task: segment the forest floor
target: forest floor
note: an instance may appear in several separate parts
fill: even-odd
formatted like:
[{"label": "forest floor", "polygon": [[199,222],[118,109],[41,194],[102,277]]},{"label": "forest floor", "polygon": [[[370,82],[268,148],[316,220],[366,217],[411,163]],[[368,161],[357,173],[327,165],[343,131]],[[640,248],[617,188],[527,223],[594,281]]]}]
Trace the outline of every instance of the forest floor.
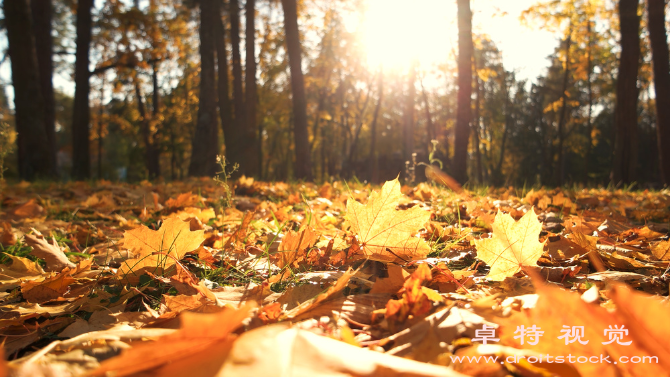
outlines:
[{"label": "forest floor", "polygon": [[54,184],[16,184],[0,186],[0,332],[6,360],[0,367],[0,375],[23,376],[135,375],[188,376],[238,375],[477,376],[663,376],[670,370],[670,308],[668,304],[670,191],[580,190],[543,189],[486,189],[458,192],[425,183],[409,188],[395,180],[374,188],[357,183],[296,184],[256,182],[242,177],[228,185],[208,179],[169,183],[118,184],[109,182]]}]

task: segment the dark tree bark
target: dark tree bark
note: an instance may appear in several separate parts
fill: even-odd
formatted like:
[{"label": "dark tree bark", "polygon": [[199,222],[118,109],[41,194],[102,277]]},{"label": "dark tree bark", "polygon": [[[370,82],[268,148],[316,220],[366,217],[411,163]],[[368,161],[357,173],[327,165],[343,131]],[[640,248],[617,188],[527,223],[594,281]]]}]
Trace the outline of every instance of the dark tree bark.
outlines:
[{"label": "dark tree bark", "polygon": [[[414,153],[414,137],[415,119],[414,115],[416,96],[415,84],[416,78],[416,67],[413,65],[410,69],[408,81],[408,88],[403,116],[403,162],[412,161],[412,153]],[[405,177],[407,180],[409,177]]]},{"label": "dark tree bark", "polygon": [[560,97],[562,101],[561,110],[560,109],[558,128],[558,143],[557,150],[558,157],[557,166],[554,172],[554,180],[556,185],[561,186],[563,185],[564,175],[564,143],[566,134],[565,130],[567,121],[567,93],[570,74],[570,49],[572,38],[572,26],[571,24],[565,42],[565,60],[564,75],[562,85],[562,91]]},{"label": "dark tree bark", "polygon": [[472,15],[470,7],[470,0],[457,0],[458,12],[458,19],[459,39],[458,46],[459,50],[458,59],[458,82],[457,115],[455,130],[454,155],[452,168],[453,176],[458,182],[463,183],[467,180],[467,154],[470,130],[471,112],[472,76],[472,60],[473,52],[472,29]]},{"label": "dark tree bark", "polygon": [[473,55],[474,78],[475,82],[475,113],[474,120],[472,124],[472,130],[474,139],[476,170],[477,181],[480,185],[484,183],[482,163],[481,155],[480,138],[481,113],[482,91],[480,84],[480,79],[478,75],[478,59]]},{"label": "dark tree bark", "polygon": [[89,53],[90,49],[92,20],[91,11],[93,4],[93,0],[79,0],[77,7],[77,15],[76,28],[77,38],[75,70],[75,92],[73,108],[73,115],[72,134],[73,138],[72,153],[72,175],[74,179],[86,179],[90,177],[90,151],[89,140],[90,134],[89,129],[90,115],[89,100],[90,86],[89,79],[90,75],[89,68]]},{"label": "dark tree bark", "polygon": [[18,148],[19,172],[21,178],[31,180],[37,177],[43,177],[47,178],[55,176],[55,160],[51,155],[52,149],[48,139],[44,124],[45,116],[45,109],[40,82],[34,37],[32,31],[32,19],[28,0],[13,0],[3,2],[3,8],[8,41],[8,51],[11,59],[12,79],[15,95],[15,119],[18,136],[17,140]]},{"label": "dark tree bark", "polygon": [[221,16],[221,11],[223,6],[223,2],[219,2],[220,6],[216,13],[215,20],[215,38],[217,62],[217,81],[219,114],[223,130],[226,155],[227,161],[239,161],[240,139],[239,133],[233,121],[232,104],[230,99],[228,59],[225,41],[225,28]]},{"label": "dark tree bark", "polygon": [[57,152],[55,130],[55,102],[52,78],[53,76],[53,41],[51,33],[52,29],[52,0],[31,0],[31,4],[36,51],[38,65],[40,85],[44,102],[44,125],[50,149],[50,158],[54,161],[54,165],[57,170],[56,157]]},{"label": "dark tree bark", "polygon": [[201,20],[199,29],[201,62],[199,104],[196,128],[192,143],[192,154],[189,169],[189,176],[213,176],[217,171],[216,159],[218,148],[217,102],[216,97],[214,52],[215,46],[214,34],[215,26],[214,17],[219,14],[216,0],[200,0],[200,16]]},{"label": "dark tree bark", "polygon": [[245,40],[245,119],[246,124],[245,131],[245,148],[243,170],[242,172],[248,176],[257,176],[259,171],[259,156],[258,152],[259,148],[256,132],[257,128],[256,119],[257,91],[256,80],[255,41],[255,0],[247,0],[245,7],[245,17],[246,21]]},{"label": "dark tree bark", "polygon": [[639,36],[640,18],[637,13],[639,0],[619,0],[619,13],[621,33],[621,46],[620,61],[616,91],[615,122],[615,140],[612,179],[614,183],[630,183],[634,181],[636,176],[638,146],[637,113],[638,93],[637,80],[640,56],[640,40]]},{"label": "dark tree bark", "polygon": [[105,78],[104,74],[101,76],[102,80],[100,90],[100,102],[98,122],[98,144],[97,163],[98,179],[103,179],[102,166],[102,157],[103,143],[102,130],[103,126],[104,106],[104,100]]},{"label": "dark tree bark", "polygon": [[588,19],[587,28],[588,37],[587,54],[587,86],[588,98],[587,121],[587,131],[588,133],[587,138],[588,142],[585,154],[586,158],[584,162],[584,171],[585,173],[584,182],[589,183],[591,162],[591,154],[593,143],[592,135],[593,131],[593,83],[592,79],[593,71],[593,42],[594,44],[593,36],[592,21]]},{"label": "dark tree bark", "polygon": [[377,126],[379,114],[381,107],[383,99],[383,72],[380,68],[378,83],[378,99],[375,108],[371,125],[371,145],[369,161],[370,161],[370,179],[372,183],[377,183],[379,179],[379,170],[378,157],[376,153],[376,148]]},{"label": "dark tree bark", "polygon": [[232,50],[233,95],[234,119],[234,126],[239,137],[237,144],[239,150],[235,153],[238,160],[232,161],[239,164],[239,172],[243,173],[246,169],[245,152],[246,142],[243,137],[246,135],[245,108],[245,103],[243,85],[243,77],[241,65],[240,42],[240,29],[239,4],[238,0],[230,0],[229,5],[230,26]]},{"label": "dark tree bark", "polygon": [[297,7],[296,0],[282,0],[282,5],[284,13],[284,22],[291,80],[294,127],[295,159],[295,174],[298,179],[312,180],[311,159],[309,147],[306,108],[306,99],[304,81],[301,64],[301,49],[297,18]]},{"label": "dark tree bark", "polygon": [[653,72],[654,74],[655,101],[657,120],[656,128],[662,180],[666,185],[670,184],[670,106],[670,62],[665,25],[665,0],[648,0],[648,25],[652,51]]},{"label": "dark tree bark", "polygon": [[433,140],[437,139],[437,133],[434,126],[433,117],[430,108],[427,94],[421,79],[419,81],[421,90],[422,98],[424,104],[424,108],[427,125],[427,129],[429,140]]}]

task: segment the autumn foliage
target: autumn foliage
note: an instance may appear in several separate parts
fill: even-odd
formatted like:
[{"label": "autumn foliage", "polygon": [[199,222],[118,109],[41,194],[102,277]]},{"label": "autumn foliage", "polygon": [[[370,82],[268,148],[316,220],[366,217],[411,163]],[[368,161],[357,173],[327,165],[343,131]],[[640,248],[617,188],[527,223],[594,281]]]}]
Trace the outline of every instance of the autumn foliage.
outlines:
[{"label": "autumn foliage", "polygon": [[[68,375],[123,376],[148,374],[165,376],[278,375],[280,370],[295,374],[330,375],[490,376],[495,375],[623,376],[666,375],[670,358],[668,315],[668,228],[670,197],[664,192],[510,190],[490,190],[484,195],[422,183],[414,187],[402,186],[397,179],[376,187],[336,182],[320,185],[259,182],[243,177],[226,187],[204,179],[186,183],[126,185],[107,182],[39,186],[25,183],[7,186],[2,193],[0,325],[6,359],[2,372],[14,376]],[[545,358],[570,354],[576,357],[608,357],[612,360],[647,360],[643,363],[547,362]],[[230,208],[221,201],[228,188],[237,192]],[[480,356],[506,357],[504,363],[481,362]]]}]

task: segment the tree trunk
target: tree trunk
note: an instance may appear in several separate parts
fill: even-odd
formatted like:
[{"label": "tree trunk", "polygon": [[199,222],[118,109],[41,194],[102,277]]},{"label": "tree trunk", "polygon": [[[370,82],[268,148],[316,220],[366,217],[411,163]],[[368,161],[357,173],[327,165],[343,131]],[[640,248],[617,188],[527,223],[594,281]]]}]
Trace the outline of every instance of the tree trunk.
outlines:
[{"label": "tree trunk", "polygon": [[138,106],[138,111],[140,115],[140,124],[142,136],[145,147],[145,165],[150,179],[156,178],[160,175],[159,170],[159,165],[152,134],[150,126],[150,120],[147,114],[144,100],[139,83],[136,78],[136,80],[134,84],[136,99]]},{"label": "tree trunk", "polygon": [[12,81],[14,88],[15,115],[16,129],[18,133],[17,143],[18,147],[19,173],[22,179],[30,180],[39,177],[55,177],[55,160],[51,155],[51,148],[45,128],[45,109],[40,80],[35,45],[35,40],[32,33],[32,19],[28,0],[13,0],[3,2],[3,8],[8,41],[8,51],[11,59]]},{"label": "tree trunk", "polygon": [[455,130],[453,173],[454,178],[461,183],[465,183],[467,179],[467,153],[469,140],[471,113],[472,71],[472,57],[473,53],[472,28],[472,15],[470,7],[470,0],[457,0],[458,12],[459,46],[458,65],[458,79],[457,116]]},{"label": "tree trunk", "polygon": [[246,142],[244,138],[246,135],[245,108],[245,102],[243,86],[243,77],[241,65],[240,42],[240,31],[239,4],[238,0],[230,0],[229,5],[230,26],[232,50],[233,95],[234,119],[234,123],[235,131],[238,136],[237,143],[238,149],[236,153],[237,160],[232,161],[239,164],[239,173],[245,173],[247,165],[245,159],[245,150]]},{"label": "tree trunk", "polygon": [[[416,68],[414,64],[410,69],[408,80],[408,86],[404,112],[403,127],[403,160],[406,164],[407,161],[412,161],[412,153],[414,153],[414,134],[415,122],[414,118],[415,102],[415,94]],[[403,177],[407,180],[410,177]]]},{"label": "tree trunk", "polygon": [[57,171],[57,151],[55,131],[55,102],[52,78],[53,76],[53,41],[51,33],[52,29],[52,0],[31,0],[31,4],[36,51],[39,74],[40,85],[44,102],[44,125],[50,149],[50,158],[54,161],[54,165]]},{"label": "tree trunk", "polygon": [[370,164],[370,177],[371,183],[377,183],[379,179],[379,171],[378,158],[376,152],[376,146],[377,126],[378,118],[382,103],[383,99],[383,72],[380,68],[379,76],[378,89],[378,101],[375,108],[371,125],[371,141],[370,158],[369,157]]},{"label": "tree trunk", "polygon": [[102,130],[103,126],[104,106],[104,96],[105,80],[105,76],[103,73],[101,76],[100,98],[100,102],[98,122],[98,140],[97,167],[98,179],[103,179],[102,168],[102,155],[103,143]]},{"label": "tree trunk", "polygon": [[421,78],[419,81],[422,94],[422,98],[424,103],[424,107],[427,124],[427,130],[429,141],[437,139],[437,134],[435,130],[431,112],[428,100],[428,97],[424,87]]},{"label": "tree trunk", "polygon": [[637,113],[638,93],[637,80],[640,56],[640,40],[639,35],[640,19],[637,13],[638,5],[638,0],[619,0],[619,12],[621,32],[621,49],[616,92],[615,121],[615,142],[612,177],[614,183],[630,183],[635,180],[636,174],[638,146]]},{"label": "tree trunk", "polygon": [[217,169],[216,158],[218,151],[218,139],[217,106],[215,80],[215,72],[214,51],[215,47],[214,34],[215,26],[214,17],[219,14],[216,0],[200,0],[200,16],[201,20],[199,29],[201,65],[199,103],[198,114],[195,134],[192,141],[192,154],[189,169],[189,176],[213,176]]},{"label": "tree trunk", "polygon": [[246,28],[245,47],[245,118],[246,125],[245,130],[245,149],[243,169],[243,173],[249,176],[257,176],[259,171],[259,157],[258,153],[259,147],[256,132],[257,128],[256,119],[257,92],[256,81],[255,40],[255,0],[247,0],[245,7]]},{"label": "tree trunk", "polygon": [[79,0],[77,6],[77,14],[76,29],[77,37],[75,71],[75,93],[73,106],[72,135],[73,139],[72,150],[72,175],[74,179],[86,179],[90,177],[90,164],[89,127],[90,117],[89,98],[90,86],[89,79],[90,75],[89,68],[89,55],[91,40],[91,36],[92,20],[91,11],[93,4],[93,0]]},{"label": "tree trunk", "polygon": [[588,184],[591,162],[591,152],[593,144],[592,136],[593,132],[593,84],[592,80],[593,68],[593,36],[592,21],[588,19],[587,30],[588,35],[587,56],[587,86],[588,98],[587,121],[587,130],[588,134],[587,137],[588,143],[585,154],[586,158],[584,162],[584,167],[585,177],[584,182]]},{"label": "tree trunk", "polygon": [[222,1],[217,8],[214,21],[215,23],[215,40],[218,72],[217,73],[218,105],[224,138],[226,157],[228,161],[239,161],[240,139],[233,121],[232,106],[230,98],[229,79],[229,73],[227,51],[225,41],[225,29],[221,15]]},{"label": "tree trunk", "polygon": [[558,143],[557,150],[558,157],[557,166],[554,172],[554,180],[556,185],[561,186],[563,185],[564,175],[564,154],[565,128],[567,116],[567,93],[570,71],[570,49],[571,43],[572,25],[570,25],[565,42],[565,62],[564,73],[561,96],[562,104],[559,116],[558,133]]},{"label": "tree trunk", "polygon": [[670,185],[670,106],[670,62],[665,25],[665,0],[648,0],[648,23],[652,52],[652,56],[654,79],[656,114],[656,123],[658,147],[660,160],[661,176],[664,184]]},{"label": "tree trunk", "polygon": [[484,183],[481,154],[480,145],[480,136],[481,114],[481,93],[480,80],[477,72],[478,68],[477,64],[478,60],[473,54],[474,77],[475,83],[475,112],[474,121],[472,124],[472,129],[474,140],[477,182],[481,185]]},{"label": "tree trunk", "polygon": [[304,81],[301,64],[301,49],[297,18],[297,7],[296,0],[282,0],[282,5],[284,13],[284,22],[291,80],[294,127],[295,159],[295,176],[299,179],[312,180],[311,160],[308,136],[306,108],[306,99]]}]

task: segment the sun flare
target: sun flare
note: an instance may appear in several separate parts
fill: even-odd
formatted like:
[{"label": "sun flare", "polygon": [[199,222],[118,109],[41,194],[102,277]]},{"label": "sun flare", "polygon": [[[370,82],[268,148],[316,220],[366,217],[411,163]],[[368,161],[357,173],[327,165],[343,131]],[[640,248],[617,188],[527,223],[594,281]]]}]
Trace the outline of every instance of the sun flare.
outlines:
[{"label": "sun flare", "polygon": [[452,43],[456,40],[457,32],[455,21],[455,2],[440,0],[416,0],[409,2],[402,0],[367,0],[367,8],[363,19],[362,36],[367,56],[368,62],[372,67],[382,65],[385,69],[400,70],[406,70],[414,61],[423,66],[445,62],[453,48]]}]

